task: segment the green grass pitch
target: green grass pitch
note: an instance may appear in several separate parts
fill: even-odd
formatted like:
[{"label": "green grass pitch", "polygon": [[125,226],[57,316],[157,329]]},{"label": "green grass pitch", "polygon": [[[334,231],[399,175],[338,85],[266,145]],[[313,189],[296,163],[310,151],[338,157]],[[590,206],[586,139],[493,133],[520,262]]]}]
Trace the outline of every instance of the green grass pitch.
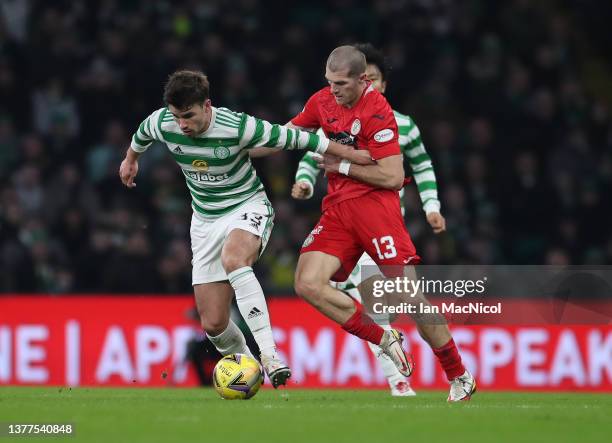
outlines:
[{"label": "green grass pitch", "polygon": [[[312,390],[262,390],[253,399],[246,401],[222,401],[212,389],[185,389],[27,388],[1,387],[0,392],[0,421],[5,428],[7,423],[34,423],[69,422],[75,425],[75,436],[50,440],[115,443],[128,442],[224,442],[309,443],[332,442],[370,443],[387,442],[539,442],[609,442],[612,434],[612,394],[540,393],[506,393],[478,392],[469,403],[446,404],[446,392],[420,392],[415,398],[391,398],[386,391]],[[0,441],[44,441],[48,438],[0,437]]]}]

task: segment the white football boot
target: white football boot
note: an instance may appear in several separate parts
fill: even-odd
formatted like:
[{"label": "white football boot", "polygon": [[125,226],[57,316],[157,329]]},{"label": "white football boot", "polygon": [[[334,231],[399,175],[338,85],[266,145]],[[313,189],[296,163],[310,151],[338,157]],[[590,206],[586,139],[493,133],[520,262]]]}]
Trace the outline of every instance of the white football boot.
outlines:
[{"label": "white football boot", "polygon": [[383,353],[389,357],[403,376],[408,377],[413,373],[413,363],[411,358],[409,359],[402,348],[403,336],[400,332],[394,329],[385,330],[380,344],[379,345]]},{"label": "white football boot", "polygon": [[289,367],[276,355],[270,357],[262,354],[261,357],[261,363],[273,386],[276,390],[280,385],[286,385],[287,381],[291,376],[291,371]]},{"label": "white football boot", "polygon": [[410,397],[418,395],[412,388],[408,380],[400,381],[396,383],[391,386],[391,395],[395,397]]},{"label": "white football boot", "polygon": [[469,401],[471,397],[476,391],[476,382],[474,378],[469,371],[465,370],[464,374],[450,381],[450,390],[447,402]]}]

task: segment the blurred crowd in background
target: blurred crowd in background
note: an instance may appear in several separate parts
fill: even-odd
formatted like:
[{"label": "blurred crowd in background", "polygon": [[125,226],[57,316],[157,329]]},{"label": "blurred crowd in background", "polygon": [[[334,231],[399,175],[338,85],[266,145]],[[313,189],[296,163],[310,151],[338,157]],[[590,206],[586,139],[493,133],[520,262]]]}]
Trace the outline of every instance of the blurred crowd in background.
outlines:
[{"label": "blurred crowd in background", "polygon": [[[434,165],[448,232],[435,236],[427,224],[413,183],[408,186],[406,218],[410,233],[425,264],[609,264],[612,260],[612,126],[611,5],[595,1],[386,0],[367,2],[352,0],[272,2],[249,0],[225,1],[115,0],[83,1],[3,0],[0,4],[0,292],[120,292],[191,293],[189,232],[190,200],[182,174],[163,145],[155,144],[141,159],[136,189],[122,187],[117,172],[133,131],[148,114],[160,106],[165,78],[177,68],[198,68],[209,74],[212,103],[283,124],[300,111],[309,95],[325,85],[324,64],[329,51],[340,44],[368,41],[383,49],[391,66],[387,98],[394,109],[414,117]],[[318,218],[326,180],[320,179],[314,199],[298,203],[289,197],[299,153],[282,153],[255,161],[276,211],[276,225],[268,248],[256,268],[268,293],[290,294],[300,245]]]}]

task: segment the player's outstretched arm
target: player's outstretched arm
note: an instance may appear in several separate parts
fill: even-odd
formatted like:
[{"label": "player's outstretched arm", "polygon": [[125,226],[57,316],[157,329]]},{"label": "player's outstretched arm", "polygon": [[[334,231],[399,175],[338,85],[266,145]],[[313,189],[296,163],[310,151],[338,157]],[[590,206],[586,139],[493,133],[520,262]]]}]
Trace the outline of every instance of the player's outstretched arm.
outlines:
[{"label": "player's outstretched arm", "polygon": [[274,148],[280,148],[284,150],[307,149],[322,154],[327,152],[357,164],[369,164],[373,163],[367,151],[358,151],[336,143],[312,133],[276,124],[272,124],[266,121],[244,114],[242,118],[239,130],[239,138],[241,146],[246,149],[250,149],[259,147]]},{"label": "player's outstretched arm", "polygon": [[402,158],[402,154],[397,154],[379,159],[375,165],[357,165],[330,155],[324,155],[322,159],[319,163],[319,168],[329,172],[336,172],[377,187],[388,189],[398,190],[402,188],[404,183],[404,172]]},{"label": "player's outstretched arm", "polygon": [[420,131],[413,119],[408,116],[396,113],[396,118],[398,125],[403,133],[400,137],[400,144],[412,170],[413,175],[427,220],[436,235],[446,230],[446,223],[445,219],[440,212],[441,205],[438,197],[438,190],[436,177],[432,161],[422,141]]},{"label": "player's outstretched arm", "polygon": [[413,120],[406,116],[407,123],[404,130],[408,133],[405,136],[405,141],[402,147],[405,155],[413,172],[413,176],[419,192],[423,207],[426,213],[433,212],[439,212],[440,204],[438,197],[436,178],[431,158],[427,152],[423,143],[419,129],[416,125]]},{"label": "player's outstretched arm", "polygon": [[[283,150],[282,148],[262,147],[257,147],[249,149],[249,154],[250,158],[259,158],[268,156]],[[291,124],[291,121],[284,125],[293,129],[297,129],[306,131],[313,132],[313,131],[306,128],[302,128]]]},{"label": "player's outstretched arm", "polygon": [[239,131],[239,140],[242,147],[250,151],[254,150],[254,157],[266,156],[280,150],[308,149],[314,151],[324,151],[328,148],[329,141],[308,132],[277,124],[272,124],[267,121],[253,117],[247,114],[243,114],[240,124]]},{"label": "player's outstretched arm", "polygon": [[129,188],[132,188],[136,186],[134,180],[138,172],[138,158],[140,154],[136,152],[130,147],[127,150],[126,155],[120,166],[119,172],[120,178],[123,184]]},{"label": "player's outstretched arm", "polygon": [[119,168],[119,175],[123,184],[129,188],[137,186],[134,180],[138,172],[138,157],[148,149],[154,139],[158,139],[150,128],[155,128],[159,119],[163,117],[163,107],[154,112],[145,119],[133,135],[130,146],[127,150],[126,155]]}]

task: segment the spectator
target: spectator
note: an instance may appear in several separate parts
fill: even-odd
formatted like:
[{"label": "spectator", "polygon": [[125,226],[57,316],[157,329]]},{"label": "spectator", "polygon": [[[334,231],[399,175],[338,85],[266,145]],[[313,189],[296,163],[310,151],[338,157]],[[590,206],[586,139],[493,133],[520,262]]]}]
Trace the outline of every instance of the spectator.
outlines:
[{"label": "spectator", "polygon": [[[165,1],[100,2],[96,10],[87,10],[82,2],[39,2],[32,0],[5,0],[0,9],[0,291],[190,292],[188,232],[184,228],[190,213],[188,196],[165,147],[153,145],[135,192],[124,192],[116,173],[131,134],[147,111],[159,105],[159,87],[174,69],[192,67],[205,70],[215,85],[214,105],[233,107],[283,123],[303,107],[306,93],[326,84],[319,67],[332,46],[367,39],[384,48],[392,67],[388,98],[393,107],[414,117],[436,168],[443,211],[447,217],[448,233],[435,239],[424,226],[413,184],[407,191],[407,223],[425,263],[576,264],[612,261],[611,214],[605,202],[612,189],[612,124],[605,80],[609,75],[610,32],[600,5],[569,2],[561,10],[546,2],[512,1],[502,5],[478,0],[468,9],[450,2],[408,2],[380,1],[368,6],[354,0],[334,1],[325,7],[301,0],[263,9],[254,1],[237,2],[231,15],[221,0],[173,3],[171,14]],[[299,205],[287,198],[298,156],[284,153],[256,163],[276,209],[276,229],[258,269],[267,292],[291,292],[296,253],[320,211],[317,198]],[[283,23],[279,39],[270,38],[269,29]],[[321,198],[326,184],[321,179],[314,193]]]}]

